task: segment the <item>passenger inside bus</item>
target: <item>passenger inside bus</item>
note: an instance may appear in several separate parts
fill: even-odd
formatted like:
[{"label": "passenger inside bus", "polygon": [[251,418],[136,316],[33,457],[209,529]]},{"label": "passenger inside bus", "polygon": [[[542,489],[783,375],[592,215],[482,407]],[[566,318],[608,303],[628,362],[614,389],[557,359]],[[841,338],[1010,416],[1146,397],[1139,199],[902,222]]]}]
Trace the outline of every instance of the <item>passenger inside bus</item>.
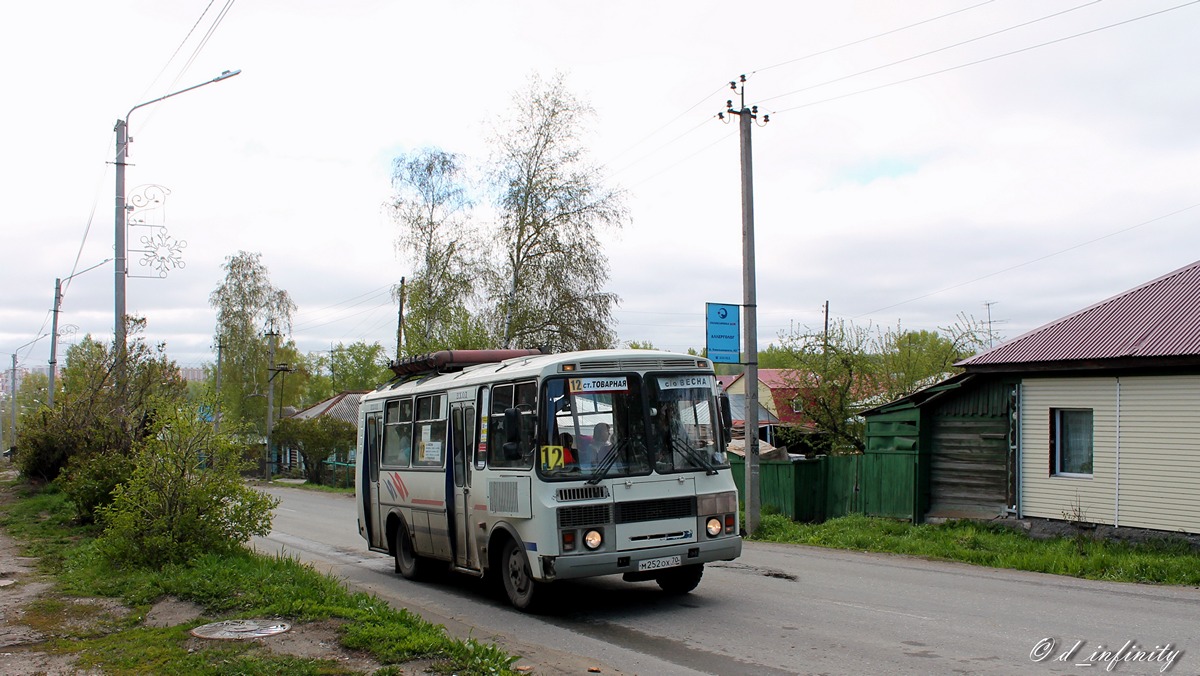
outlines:
[{"label": "passenger inside bus", "polygon": [[571,434],[567,433],[560,433],[560,444],[563,449],[563,460],[566,465],[575,465],[577,462],[578,452],[574,444],[574,440]]},{"label": "passenger inside bus", "polygon": [[592,431],[592,436],[587,448],[587,452],[581,460],[581,462],[585,468],[591,468],[601,463],[608,453],[612,446],[612,442],[610,430],[610,426],[606,423],[601,422],[596,424]]}]

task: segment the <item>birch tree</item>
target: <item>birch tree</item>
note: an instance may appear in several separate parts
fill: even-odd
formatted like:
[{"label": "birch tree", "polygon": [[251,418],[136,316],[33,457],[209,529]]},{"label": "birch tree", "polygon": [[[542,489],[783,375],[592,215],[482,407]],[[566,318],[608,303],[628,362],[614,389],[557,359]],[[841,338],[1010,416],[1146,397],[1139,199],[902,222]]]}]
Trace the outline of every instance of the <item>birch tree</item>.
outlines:
[{"label": "birch tree", "polygon": [[472,310],[475,298],[475,280],[480,242],[470,223],[471,202],[459,155],[435,149],[424,150],[394,159],[392,181],[394,192],[391,209],[400,229],[397,245],[400,253],[410,257],[413,274],[405,289],[404,310],[405,356],[445,349],[461,349],[485,346],[486,338],[480,318]]},{"label": "birch tree", "polygon": [[601,232],[619,229],[627,218],[622,191],[606,186],[600,168],[590,163],[583,142],[585,125],[594,114],[590,105],[570,94],[560,73],[548,81],[533,75],[526,89],[515,96],[509,118],[501,122],[491,141],[494,150],[489,175],[496,192],[497,228],[495,246],[501,252],[491,268],[488,289],[491,328],[503,347],[549,346],[561,349],[611,348],[615,341],[611,315],[620,298],[604,289],[610,270],[601,243]]},{"label": "birch tree", "polygon": [[262,262],[260,253],[241,251],[225,259],[225,277],[210,295],[210,305],[217,310],[216,342],[221,346],[221,382],[220,403],[223,417],[234,421],[257,420],[265,415],[265,400],[250,396],[265,394],[268,380],[269,331],[274,330],[284,336],[290,333],[295,305],[286,291],[274,287],[271,283],[268,270]]}]

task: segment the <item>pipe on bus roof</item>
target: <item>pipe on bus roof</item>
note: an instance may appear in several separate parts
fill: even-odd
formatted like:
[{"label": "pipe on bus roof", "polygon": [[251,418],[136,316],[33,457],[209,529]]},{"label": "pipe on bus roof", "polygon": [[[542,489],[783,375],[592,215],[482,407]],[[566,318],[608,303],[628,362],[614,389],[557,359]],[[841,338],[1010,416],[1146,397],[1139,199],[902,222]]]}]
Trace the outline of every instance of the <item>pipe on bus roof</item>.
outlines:
[{"label": "pipe on bus roof", "polygon": [[398,376],[402,376],[435,371],[455,370],[474,365],[499,362],[509,359],[531,356],[538,356],[543,354],[539,348],[526,349],[455,350],[447,350],[390,361],[389,368]]}]

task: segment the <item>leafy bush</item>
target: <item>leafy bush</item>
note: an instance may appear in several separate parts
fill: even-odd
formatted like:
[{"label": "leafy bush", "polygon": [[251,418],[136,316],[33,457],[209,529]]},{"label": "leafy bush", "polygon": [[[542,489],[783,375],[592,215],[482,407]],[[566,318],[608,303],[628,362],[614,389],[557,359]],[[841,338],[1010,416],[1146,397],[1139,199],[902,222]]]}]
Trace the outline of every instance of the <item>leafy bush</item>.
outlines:
[{"label": "leafy bush", "polygon": [[116,355],[112,347],[88,336],[68,349],[61,385],[57,387],[54,409],[44,408],[23,417],[17,437],[17,463],[23,475],[34,480],[47,482],[55,480],[74,458],[90,454],[114,452],[128,456],[134,442],[148,433],[149,403],[153,397],[165,396],[183,398],[187,392],[177,365],[166,357],[165,345],[149,346],[139,334],[146,327],[143,319],[129,318],[127,326],[129,341],[125,356],[124,378],[116,379]]},{"label": "leafy bush", "polygon": [[243,482],[240,473],[246,466],[227,431],[214,435],[211,424],[200,419],[196,407],[180,405],[167,401],[156,410],[151,434],[135,444],[134,469],[128,481],[116,487],[112,504],[100,510],[105,530],[98,543],[101,552],[113,562],[152,566],[187,562],[204,553],[232,551],[255,535],[266,535],[271,529],[271,512],[279,501],[255,490]]},{"label": "leafy bush", "polygon": [[320,483],[325,466],[325,460],[339,451],[344,451],[354,447],[356,430],[353,424],[326,415],[306,419],[288,418],[279,421],[275,427],[273,433],[279,445],[298,449],[304,460],[306,477],[309,483]]},{"label": "leafy bush", "polygon": [[78,521],[85,524],[95,522],[98,510],[112,503],[114,489],[129,478],[133,470],[133,460],[126,455],[112,450],[76,455],[69,460],[67,467],[59,476],[57,481],[68,498],[73,503]]}]

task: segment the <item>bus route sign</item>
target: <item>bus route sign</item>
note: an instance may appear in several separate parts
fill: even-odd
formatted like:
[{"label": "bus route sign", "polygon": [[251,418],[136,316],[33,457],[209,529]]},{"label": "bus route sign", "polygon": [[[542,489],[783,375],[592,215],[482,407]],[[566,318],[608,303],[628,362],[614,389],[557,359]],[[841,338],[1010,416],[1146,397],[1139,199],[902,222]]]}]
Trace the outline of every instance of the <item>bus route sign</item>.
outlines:
[{"label": "bus route sign", "polygon": [[706,342],[707,358],[716,363],[740,363],[739,345],[740,341],[740,306],[732,304],[706,303]]}]

